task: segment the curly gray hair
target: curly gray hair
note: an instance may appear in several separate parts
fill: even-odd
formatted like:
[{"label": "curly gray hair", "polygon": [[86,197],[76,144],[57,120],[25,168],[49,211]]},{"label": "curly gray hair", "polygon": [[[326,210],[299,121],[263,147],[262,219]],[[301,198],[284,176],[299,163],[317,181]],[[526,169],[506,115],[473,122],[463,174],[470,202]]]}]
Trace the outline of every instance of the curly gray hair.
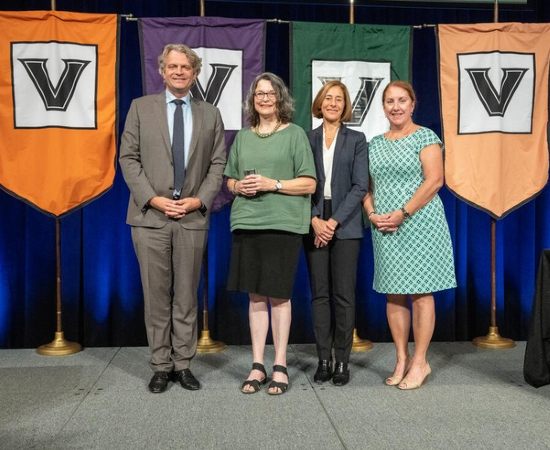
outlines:
[{"label": "curly gray hair", "polygon": [[260,80],[266,80],[270,82],[277,95],[276,107],[278,119],[283,123],[287,123],[292,122],[294,110],[294,101],[290,94],[288,89],[283,80],[275,74],[268,72],[264,72],[255,78],[251,85],[243,106],[248,121],[251,126],[256,127],[260,121],[259,115],[254,106],[255,94],[257,85]]}]

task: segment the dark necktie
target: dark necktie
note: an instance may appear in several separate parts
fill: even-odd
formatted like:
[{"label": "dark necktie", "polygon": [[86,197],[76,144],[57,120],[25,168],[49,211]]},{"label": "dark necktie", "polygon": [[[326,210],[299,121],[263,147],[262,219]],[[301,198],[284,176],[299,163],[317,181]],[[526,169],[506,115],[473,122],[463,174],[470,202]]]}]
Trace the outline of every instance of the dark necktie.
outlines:
[{"label": "dark necktie", "polygon": [[174,170],[174,196],[179,198],[183,186],[185,166],[184,153],[184,135],[183,114],[182,105],[184,101],[180,99],[176,99],[172,102],[176,104],[176,109],[174,115],[173,134],[172,147]]}]

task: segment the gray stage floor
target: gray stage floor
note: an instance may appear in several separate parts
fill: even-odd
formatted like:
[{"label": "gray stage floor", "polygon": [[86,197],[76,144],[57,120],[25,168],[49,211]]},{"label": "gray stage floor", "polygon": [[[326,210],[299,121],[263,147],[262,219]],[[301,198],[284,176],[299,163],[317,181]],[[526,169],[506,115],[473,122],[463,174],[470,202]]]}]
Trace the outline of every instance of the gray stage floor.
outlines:
[{"label": "gray stage floor", "polygon": [[[290,390],[282,396],[269,396],[265,388],[257,394],[245,395],[238,391],[251,366],[251,348],[244,346],[230,346],[224,352],[213,355],[197,355],[191,368],[204,387],[198,392],[189,392],[172,383],[164,394],[150,394],[146,387],[151,374],[148,366],[148,348],[88,348],[77,354],[61,357],[40,356],[33,350],[0,350],[0,449],[27,449],[318,449],[550,449],[550,385],[536,390],[524,382],[522,372],[525,343],[520,341],[515,349],[502,350],[481,349],[465,343],[432,343],[429,359],[433,372],[429,382],[420,389],[406,392],[383,385],[383,381],[393,367],[394,353],[392,343],[376,343],[371,351],[351,354],[351,382],[345,387],[313,384],[311,379],[316,367],[315,345],[293,345],[289,347]],[[272,362],[273,348],[268,346],[266,367]]]}]

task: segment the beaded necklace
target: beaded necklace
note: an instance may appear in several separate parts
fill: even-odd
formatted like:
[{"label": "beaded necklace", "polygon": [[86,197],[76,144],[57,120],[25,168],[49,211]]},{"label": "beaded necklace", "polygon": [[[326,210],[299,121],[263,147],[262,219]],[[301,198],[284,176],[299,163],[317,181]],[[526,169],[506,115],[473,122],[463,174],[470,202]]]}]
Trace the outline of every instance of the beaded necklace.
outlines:
[{"label": "beaded necklace", "polygon": [[259,130],[259,125],[255,127],[255,131],[254,129],[256,135],[261,138],[267,138],[271,136],[278,130],[282,123],[280,122],[282,121],[278,121],[276,125],[273,130],[267,133],[260,133]]}]

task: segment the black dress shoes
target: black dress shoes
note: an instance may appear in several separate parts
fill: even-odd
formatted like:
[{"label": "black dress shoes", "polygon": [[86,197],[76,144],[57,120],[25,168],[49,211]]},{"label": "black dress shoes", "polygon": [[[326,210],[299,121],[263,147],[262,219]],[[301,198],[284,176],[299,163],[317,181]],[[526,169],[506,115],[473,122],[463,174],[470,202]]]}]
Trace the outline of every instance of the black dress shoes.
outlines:
[{"label": "black dress shoes", "polygon": [[332,360],[319,360],[318,367],[314,375],[313,380],[316,383],[321,383],[329,381],[332,376]]},{"label": "black dress shoes", "polygon": [[332,379],[334,386],[342,386],[348,383],[350,378],[350,372],[349,374],[348,364],[344,363],[336,363]]},{"label": "black dress shoes", "polygon": [[185,369],[180,371],[174,371],[173,373],[172,380],[175,382],[179,382],[182,388],[189,390],[200,390],[200,385],[199,381],[195,378],[189,369]]},{"label": "black dress shoes", "polygon": [[167,388],[170,376],[169,372],[162,371],[158,371],[154,373],[148,386],[150,392],[155,393],[160,393],[164,392]]}]

